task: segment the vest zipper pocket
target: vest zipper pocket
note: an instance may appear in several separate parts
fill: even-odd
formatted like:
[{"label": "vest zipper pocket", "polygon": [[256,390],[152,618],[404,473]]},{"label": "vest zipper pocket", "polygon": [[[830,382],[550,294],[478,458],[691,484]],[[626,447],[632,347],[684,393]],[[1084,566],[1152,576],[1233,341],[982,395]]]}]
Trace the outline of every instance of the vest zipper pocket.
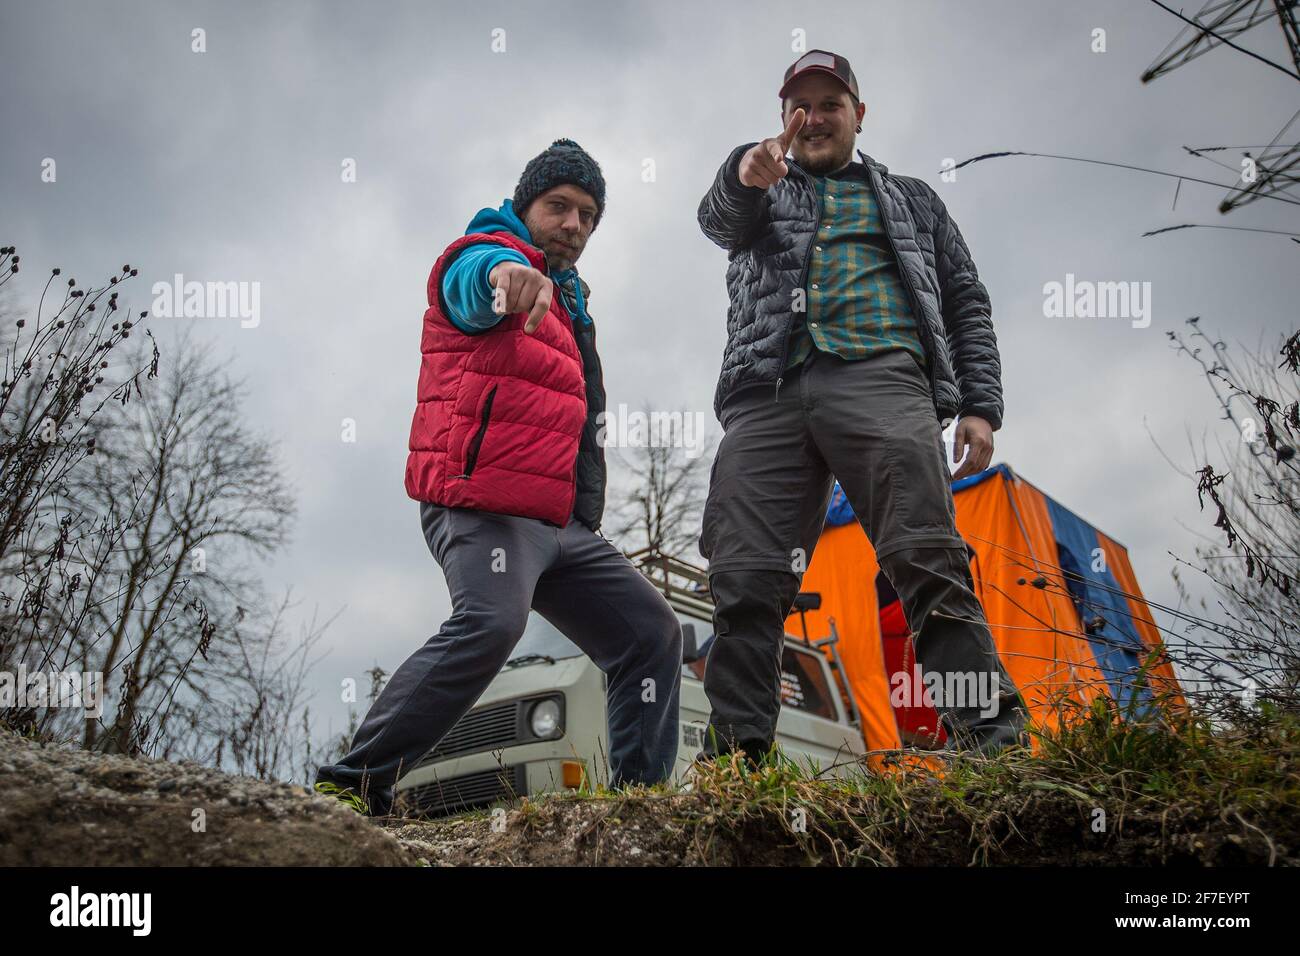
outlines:
[{"label": "vest zipper pocket", "polygon": [[469,479],[473,472],[489,422],[491,410],[498,385],[494,385],[490,390],[485,401],[478,428],[471,440],[466,452],[464,472],[456,477],[462,479]]}]

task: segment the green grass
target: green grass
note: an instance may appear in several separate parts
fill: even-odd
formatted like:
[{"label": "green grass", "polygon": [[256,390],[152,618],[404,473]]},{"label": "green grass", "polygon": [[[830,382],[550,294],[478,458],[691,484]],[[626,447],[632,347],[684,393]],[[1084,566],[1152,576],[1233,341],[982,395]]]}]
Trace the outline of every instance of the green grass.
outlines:
[{"label": "green grass", "polygon": [[[596,823],[588,811],[582,832],[602,832],[612,838],[618,828],[637,821],[645,833],[664,831],[681,845],[665,846],[663,856],[707,863],[874,865],[913,864],[1259,864],[1300,862],[1300,759],[1300,717],[1265,706],[1224,728],[1192,715],[1145,721],[1125,718],[1104,698],[1067,730],[1036,734],[1036,747],[1007,751],[996,756],[956,755],[939,771],[902,765],[887,773],[862,764],[840,768],[841,777],[798,764],[776,751],[754,763],[728,756],[700,766],[688,794],[670,785],[613,790],[601,784],[525,800],[517,805],[524,831],[563,828],[565,819],[597,807]],[[526,845],[515,843],[511,858],[527,853]]]}]

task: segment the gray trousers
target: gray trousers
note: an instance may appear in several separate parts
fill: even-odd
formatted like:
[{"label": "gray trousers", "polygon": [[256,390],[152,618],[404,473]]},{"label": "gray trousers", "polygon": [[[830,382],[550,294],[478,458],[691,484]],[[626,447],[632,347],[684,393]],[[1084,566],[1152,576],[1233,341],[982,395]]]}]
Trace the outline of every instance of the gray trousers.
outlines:
[{"label": "gray trousers", "polygon": [[316,778],[364,792],[375,815],[389,812],[398,776],[426,754],[476,702],[507,660],[523,632],[531,606],[585,652],[606,675],[610,782],[614,786],[665,781],[674,769],[678,744],[682,637],[680,624],[664,597],[612,543],[573,519],[562,530],[541,520],[421,503],[421,524],[429,547],[444,572],[453,604],[452,614],[435,634],[393,673],[356,733],[349,753],[337,764],[321,767]]},{"label": "gray trousers", "polygon": [[699,547],[709,562],[716,639],[708,659],[704,684],[712,708],[706,754],[744,750],[751,756],[772,746],[780,704],[780,663],[784,623],[820,535],[836,477],[875,550],[881,568],[898,594],[916,641],[916,657],[923,675],[942,674],[944,684],[935,706],[955,746],[991,751],[1024,740],[1024,701],[1000,661],[972,582],[964,541],[958,536],[945,452],[925,373],[910,352],[895,349],[852,362],[818,350],[785,378],[777,401],[772,387],[754,387],[733,394],[722,409],[723,438],[714,462]]}]

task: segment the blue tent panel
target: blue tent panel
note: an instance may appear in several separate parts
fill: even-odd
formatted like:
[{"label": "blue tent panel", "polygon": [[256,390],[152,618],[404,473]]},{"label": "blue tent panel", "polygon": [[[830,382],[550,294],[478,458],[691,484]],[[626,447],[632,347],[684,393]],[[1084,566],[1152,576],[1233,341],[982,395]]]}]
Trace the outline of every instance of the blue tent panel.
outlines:
[{"label": "blue tent panel", "polygon": [[1055,535],[1063,578],[1078,611],[1099,668],[1109,683],[1115,700],[1126,712],[1137,690],[1142,701],[1150,701],[1150,691],[1148,687],[1134,688],[1145,648],[1133,625],[1129,604],[1113,574],[1105,563],[1104,554],[1096,529],[1044,494]]}]

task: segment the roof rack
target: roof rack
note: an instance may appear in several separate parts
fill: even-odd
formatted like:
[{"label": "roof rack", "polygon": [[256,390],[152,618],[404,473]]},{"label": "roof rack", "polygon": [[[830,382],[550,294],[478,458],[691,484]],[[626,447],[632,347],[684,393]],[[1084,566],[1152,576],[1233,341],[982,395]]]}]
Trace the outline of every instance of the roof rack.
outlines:
[{"label": "roof rack", "polygon": [[687,608],[712,616],[714,605],[709,588],[707,570],[676,557],[666,554],[651,546],[626,554],[642,574],[671,601],[679,603]]}]

